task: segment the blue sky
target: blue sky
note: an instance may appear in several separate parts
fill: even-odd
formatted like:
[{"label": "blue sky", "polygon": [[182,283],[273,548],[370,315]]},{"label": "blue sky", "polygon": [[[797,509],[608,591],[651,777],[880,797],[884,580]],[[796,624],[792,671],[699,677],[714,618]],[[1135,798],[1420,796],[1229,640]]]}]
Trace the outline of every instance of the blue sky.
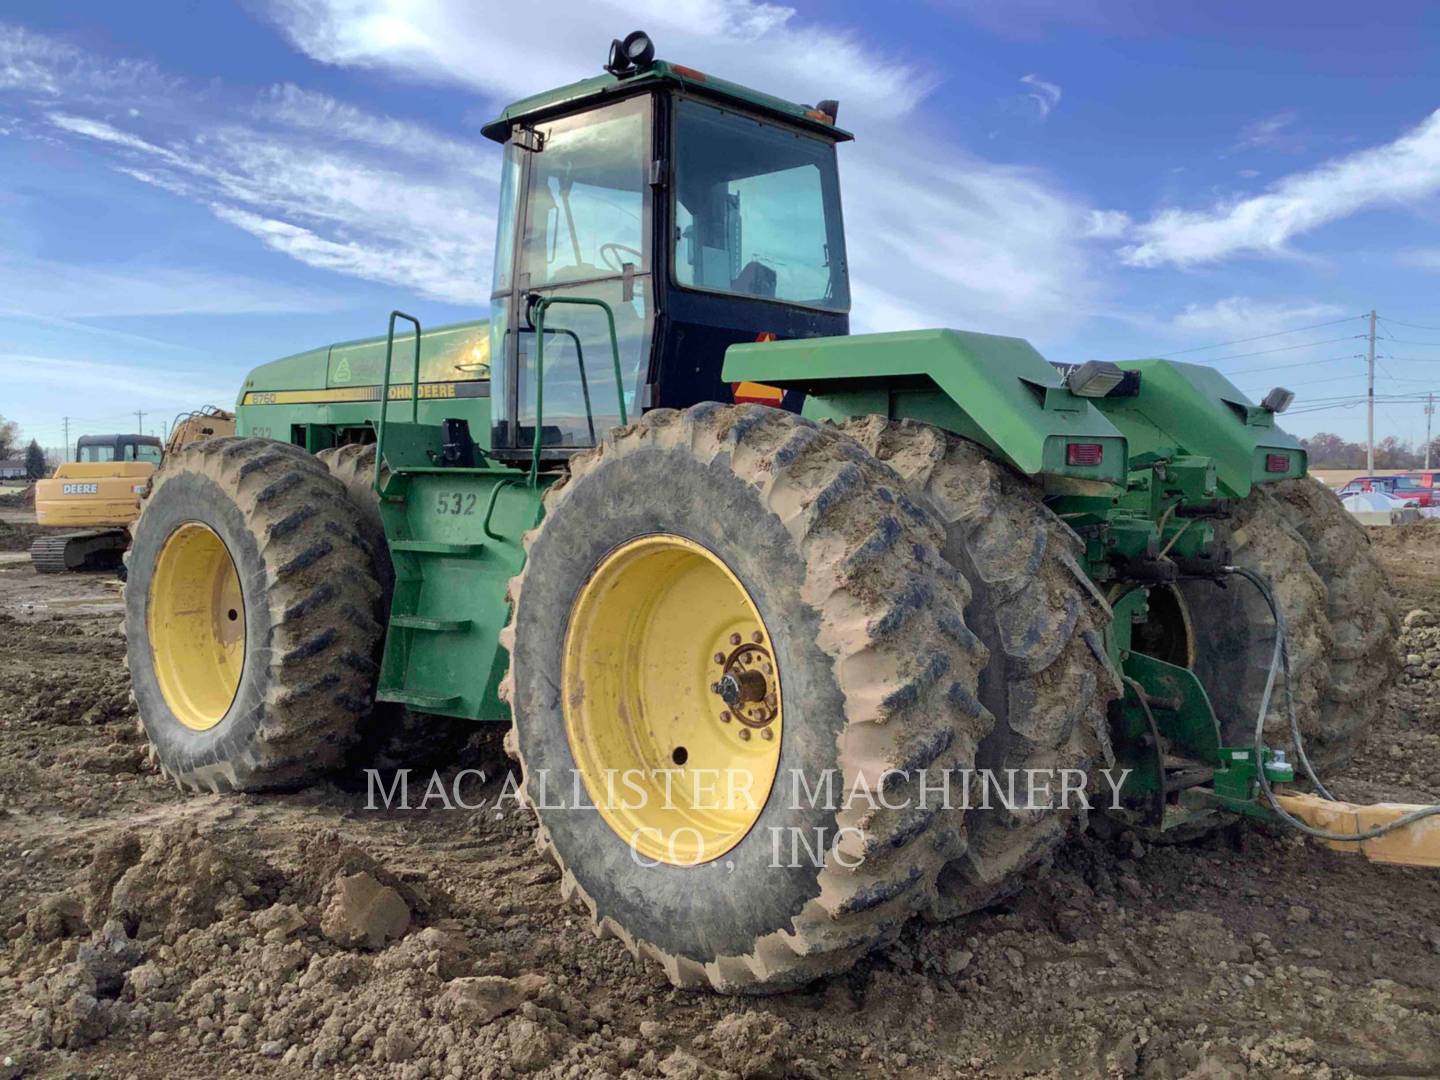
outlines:
[{"label": "blue sky", "polygon": [[[234,5],[157,0],[135,5],[11,1],[0,13],[0,409],[47,445],[58,445],[63,415],[80,431],[150,426],[199,403],[227,404],[253,364],[321,343],[377,333],[396,305],[436,323],[483,316],[499,157],[477,130],[505,101],[598,71],[610,38],[640,25],[665,57],[805,102],[834,96],[858,141],[840,149],[858,331],[939,325],[1026,336],[1054,361],[1170,354],[1211,363],[1257,394],[1279,381],[1301,392],[1288,428],[1363,436],[1362,408],[1300,409],[1363,392],[1363,312],[1381,312],[1379,395],[1440,390],[1440,120],[1434,58],[1440,50],[1440,6],[1418,3],[1105,3],[1098,0],[937,0],[908,6],[845,0],[787,6],[744,0],[548,3],[538,24],[520,7],[467,0],[260,0]],[[1377,434],[1422,437],[1422,406],[1403,402],[1377,411]],[[1206,347],[1301,327],[1314,328],[1220,348]]]}]

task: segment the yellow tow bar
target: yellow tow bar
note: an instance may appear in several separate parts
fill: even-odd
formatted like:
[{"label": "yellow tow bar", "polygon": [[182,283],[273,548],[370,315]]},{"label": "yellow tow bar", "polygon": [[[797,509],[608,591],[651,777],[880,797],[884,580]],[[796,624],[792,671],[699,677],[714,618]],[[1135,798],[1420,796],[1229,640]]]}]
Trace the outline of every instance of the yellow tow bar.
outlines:
[{"label": "yellow tow bar", "polygon": [[[1276,801],[1284,811],[1313,827],[1340,834],[1355,835],[1386,825],[1423,808],[1416,805],[1385,803],[1362,805],[1327,800],[1311,794],[1277,794]],[[1416,821],[1407,826],[1376,837],[1359,841],[1319,840],[1331,849],[1353,853],[1357,850],[1371,861],[1401,865],[1440,867],[1440,814]]]}]

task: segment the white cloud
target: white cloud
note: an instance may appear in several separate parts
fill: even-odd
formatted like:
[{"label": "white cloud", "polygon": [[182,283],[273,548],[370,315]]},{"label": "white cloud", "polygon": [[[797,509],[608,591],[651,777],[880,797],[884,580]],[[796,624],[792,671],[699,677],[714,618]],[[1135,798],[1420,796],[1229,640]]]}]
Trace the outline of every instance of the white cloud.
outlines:
[{"label": "white cloud", "polygon": [[174,156],[168,151],[139,137],[116,128],[108,123],[88,118],[58,112],[49,114],[48,120],[55,127],[68,132],[124,148],[150,154],[174,161]]},{"label": "white cloud", "polygon": [[[498,159],[494,147],[480,138],[467,142],[412,121],[373,114],[325,95],[287,84],[274,86],[249,101],[225,103],[218,94],[174,93],[183,106],[144,111],[131,105],[167,79],[149,66],[103,62],[63,42],[0,26],[0,90],[42,87],[44,103],[26,134],[33,139],[63,137],[127,177],[195,202],[303,264],[401,287],[442,300],[478,305],[487,297]],[[117,296],[116,308],[155,314],[188,302],[193,310],[281,310],[266,289],[225,281],[231,300],[209,302],[185,274],[151,275],[148,289],[82,287],[81,282],[104,277],[104,270],[79,265],[73,274],[37,273],[57,291],[30,290],[22,273],[17,282],[49,312],[93,313],[98,297]],[[144,75],[123,86],[112,77],[116,70]],[[99,87],[112,91],[102,108],[95,98]],[[159,285],[173,290],[174,304],[161,299]]]},{"label": "white cloud", "polygon": [[1113,239],[1125,236],[1132,227],[1131,219],[1124,212],[1112,210],[1090,210],[1085,214],[1082,235],[1089,238],[1100,239]]},{"label": "white cloud", "polygon": [[1440,248],[1417,248],[1400,252],[1396,257],[1401,264],[1429,270],[1440,270]]},{"label": "white cloud", "polygon": [[84,266],[55,260],[0,253],[0,295],[5,303],[0,314],[71,320],[103,317],[298,312],[336,309],[339,305],[337,296],[314,290],[206,269],[170,268],[119,264]]},{"label": "white cloud", "polygon": [[[945,324],[1024,334],[1049,334],[1085,318],[1097,292],[1092,241],[1122,235],[1129,221],[1117,211],[1093,211],[1038,173],[998,166],[933,141],[918,151],[908,130],[891,121],[917,108],[930,84],[927,73],[870,50],[842,30],[812,25],[788,8],[746,0],[651,0],[639,10],[606,2],[574,9],[548,23],[545,48],[537,51],[529,26],[482,5],[436,0],[415,4],[373,0],[278,0],[274,17],[309,55],[331,63],[382,68],[403,77],[466,84],[488,95],[484,108],[597,71],[615,27],[644,26],[655,35],[661,54],[801,101],[836,96],[861,138],[840,148],[857,330]],[[47,129],[99,154],[119,173],[195,203],[274,250],[306,265],[477,307],[486,304],[498,169],[497,149],[478,135],[462,139],[406,118],[378,115],[298,85],[279,84],[244,102],[223,103],[224,91],[214,91],[194,108],[129,112],[124,94],[103,108],[84,106],[78,91],[63,85],[45,111]],[[486,41],[482,63],[472,43]]]},{"label": "white cloud", "polygon": [[113,407],[118,415],[127,409],[162,402],[214,403],[227,406],[235,397],[234,382],[211,381],[194,370],[150,368],[138,365],[60,358],[42,355],[0,353],[0,378],[8,383],[20,379],[29,390],[44,386],[72,395],[79,386],[91,393],[105,392],[104,407]]},{"label": "white cloud", "polygon": [[1025,96],[1033,105],[1037,111],[1040,119],[1045,119],[1060,102],[1062,94],[1061,86],[1044,80],[1034,73],[1022,77],[1020,82],[1032,88]]},{"label": "white cloud", "polygon": [[[910,137],[887,122],[920,109],[932,80],[926,71],[872,51],[849,33],[808,22],[787,7],[744,0],[685,0],[622,5],[614,0],[571,6],[548,23],[544,49],[533,48],[533,29],[483,3],[381,0],[277,0],[270,10],[298,47],[314,58],[335,64],[385,68],[411,79],[456,82],[474,87],[499,103],[598,72],[611,36],[637,24],[652,34],[660,56],[801,102],[836,96],[841,102],[841,122],[858,130],[858,141],[839,148],[857,331],[944,324],[1034,333],[1079,319],[1095,290],[1085,241],[1103,235],[1095,226],[1120,229],[1122,216],[1109,211],[1090,220],[1087,208],[1035,173],[997,166],[932,141],[918,154]],[[1033,75],[1023,80],[1047,113],[1059,99],[1060,88]],[[485,40],[485,62],[478,62],[472,42]]]},{"label": "white cloud", "polygon": [[1283,148],[1295,148],[1303,140],[1298,136],[1288,132],[1298,118],[1294,110],[1284,110],[1272,115],[1260,118],[1243,126],[1237,136],[1236,142],[1227,150],[1227,155],[1250,149]]},{"label": "white cloud", "polygon": [[[1218,338],[1223,339],[1238,338],[1343,317],[1348,311],[1335,304],[1312,301],[1275,301],[1239,296],[1231,296],[1207,304],[1193,303],[1188,305],[1171,321],[1170,330],[1183,339]],[[1338,335],[1344,328],[1337,328]]]},{"label": "white cloud", "polygon": [[162,95],[175,86],[175,80],[164,77],[148,62],[125,59],[112,61],[103,59],[60,40],[15,25],[0,23],[0,90],[15,90],[39,97],[56,97],[64,95],[89,101],[104,101],[116,93]]},{"label": "white cloud", "polygon": [[1392,142],[1358,152],[1277,181],[1262,195],[1221,203],[1207,211],[1163,210],[1134,230],[1139,242],[1121,251],[1124,261],[1133,266],[1188,265],[1217,261],[1239,253],[1286,254],[1289,240],[1330,222],[1376,206],[1420,200],[1440,191],[1440,113],[1439,109],[1413,129]]},{"label": "white cloud", "polygon": [[508,99],[539,92],[599,72],[612,38],[637,25],[649,31],[661,56],[801,102],[840,96],[843,115],[890,118],[908,113],[929,91],[935,78],[924,69],[878,52],[853,33],[835,28],[833,20],[804,19],[793,8],[755,0],[599,0],[583,4],[551,5],[540,29],[532,18],[517,17],[515,6],[501,3],[394,0],[275,0],[270,7],[275,21],[301,50],[317,60],[337,65],[388,68],[413,79],[464,84],[495,98]]},{"label": "white cloud", "polygon": [[855,284],[854,322],[856,330],[884,330],[949,325],[1032,336],[1084,318],[1095,289],[1087,283],[1087,252],[1077,240],[1087,229],[1087,210],[1033,174],[976,161],[917,154],[897,148],[876,158],[843,161],[843,177],[849,201],[846,216],[849,259]]}]

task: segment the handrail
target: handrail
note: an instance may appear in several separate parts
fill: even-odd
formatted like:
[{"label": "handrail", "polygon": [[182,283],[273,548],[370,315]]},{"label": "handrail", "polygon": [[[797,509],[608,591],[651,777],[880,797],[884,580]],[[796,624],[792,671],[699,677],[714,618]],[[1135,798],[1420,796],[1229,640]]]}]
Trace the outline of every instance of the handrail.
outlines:
[{"label": "handrail", "polygon": [[[532,321],[536,330],[536,366],[535,429],[529,485],[533,487],[537,484],[542,443],[543,425],[543,389],[544,317],[546,309],[553,304],[565,304],[600,307],[607,316],[617,390],[619,419],[622,425],[628,423],[624,394],[624,386],[614,314],[609,304],[597,298],[562,296],[548,296],[532,293],[529,297]],[[587,419],[591,413],[587,400]],[[418,366],[418,347],[417,343],[417,370]]]},{"label": "handrail", "polygon": [[421,327],[417,318],[398,310],[392,310],[389,318],[386,357],[383,378],[380,412],[378,422],[375,468],[371,485],[378,495],[381,491],[380,480],[383,460],[395,329],[397,319],[405,319],[415,327],[415,349],[412,379],[412,425],[418,421],[418,393],[421,345]]},{"label": "handrail", "polygon": [[[583,356],[583,348],[580,337],[573,329],[565,328],[553,328],[544,332],[567,336],[572,340],[577,352],[577,364],[580,376],[582,393],[587,411],[587,425],[592,445],[596,444],[596,439],[588,385],[587,371]],[[535,332],[533,327],[521,328],[520,332]]]}]

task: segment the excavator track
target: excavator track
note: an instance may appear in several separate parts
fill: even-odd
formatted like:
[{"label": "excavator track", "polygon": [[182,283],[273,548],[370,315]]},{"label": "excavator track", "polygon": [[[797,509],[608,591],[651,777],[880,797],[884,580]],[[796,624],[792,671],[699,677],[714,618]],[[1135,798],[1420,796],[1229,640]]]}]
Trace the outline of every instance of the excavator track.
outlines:
[{"label": "excavator track", "polygon": [[129,540],[128,532],[122,528],[101,530],[89,530],[43,536],[32,543],[30,550],[32,563],[37,573],[57,573],[81,571],[119,570],[122,565],[122,557]]}]

